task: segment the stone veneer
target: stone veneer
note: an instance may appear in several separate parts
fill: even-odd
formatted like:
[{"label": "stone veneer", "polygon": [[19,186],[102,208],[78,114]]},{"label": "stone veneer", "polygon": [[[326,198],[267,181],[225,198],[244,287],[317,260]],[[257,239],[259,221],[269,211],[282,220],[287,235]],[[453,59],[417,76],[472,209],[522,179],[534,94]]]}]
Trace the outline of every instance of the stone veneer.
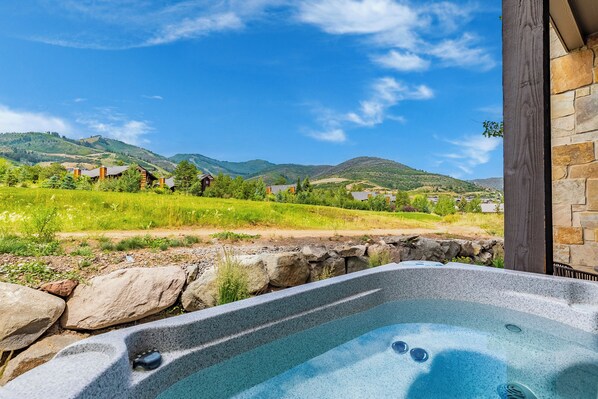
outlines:
[{"label": "stone veneer", "polygon": [[551,91],[552,149],[553,209],[554,243],[554,259],[585,271],[594,271],[593,267],[598,265],[598,36],[589,38],[586,47],[567,53],[553,30],[551,28]]}]

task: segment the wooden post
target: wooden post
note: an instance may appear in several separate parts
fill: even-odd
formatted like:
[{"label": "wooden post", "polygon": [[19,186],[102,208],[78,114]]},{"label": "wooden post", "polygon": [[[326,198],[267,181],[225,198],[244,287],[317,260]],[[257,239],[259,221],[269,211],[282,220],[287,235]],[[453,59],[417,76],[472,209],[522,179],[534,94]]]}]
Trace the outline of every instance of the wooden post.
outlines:
[{"label": "wooden post", "polygon": [[99,171],[99,178],[100,180],[104,180],[106,178],[107,172],[107,168],[104,166],[100,166]]},{"label": "wooden post", "polygon": [[503,0],[503,85],[504,107],[504,167],[505,189],[505,268],[531,272],[552,274],[552,220],[551,205],[552,199],[551,176],[550,117],[549,23],[549,0]]}]

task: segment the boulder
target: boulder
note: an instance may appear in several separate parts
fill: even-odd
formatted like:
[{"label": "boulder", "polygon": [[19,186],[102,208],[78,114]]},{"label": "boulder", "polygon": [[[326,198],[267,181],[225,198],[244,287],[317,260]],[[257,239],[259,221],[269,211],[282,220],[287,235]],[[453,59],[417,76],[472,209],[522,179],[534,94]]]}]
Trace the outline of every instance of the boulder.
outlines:
[{"label": "boulder", "polygon": [[187,285],[194,281],[197,277],[199,270],[199,266],[197,265],[188,265],[186,269],[186,283]]},{"label": "boulder", "polygon": [[346,268],[345,262],[345,258],[339,257],[331,257],[320,262],[312,263],[311,266],[309,281],[310,282],[318,281],[326,278],[339,276],[345,274]]},{"label": "boulder", "polygon": [[51,326],[58,320],[65,308],[64,300],[53,295],[26,287],[7,283],[0,283],[0,351],[18,350],[29,346]]},{"label": "boulder", "polygon": [[43,284],[40,288],[40,290],[44,291],[57,296],[64,297],[68,297],[72,292],[78,284],[79,282],[75,280],[65,279],[67,280],[62,280]]},{"label": "boulder", "polygon": [[459,242],[461,246],[461,250],[459,254],[460,257],[472,257],[476,255],[475,252],[474,246],[472,241],[464,240],[460,240],[457,242]]},{"label": "boulder", "polygon": [[445,260],[450,261],[457,257],[459,254],[461,250],[461,246],[458,242],[451,240],[447,240],[449,241],[441,241],[440,244],[443,251]]},{"label": "boulder", "polygon": [[401,260],[405,261],[410,260],[423,260],[436,261],[440,262],[445,260],[445,254],[439,242],[435,240],[422,237],[420,237],[410,243],[410,246],[402,247],[401,252]]},{"label": "boulder", "polygon": [[215,267],[210,267],[203,272],[197,279],[187,286],[181,296],[181,304],[186,311],[194,311],[217,305],[218,290],[217,279],[217,271]]},{"label": "boulder", "polygon": [[287,252],[288,253],[268,254],[263,256],[270,282],[271,285],[278,287],[287,287],[300,285],[306,283],[310,274],[310,269],[309,264],[305,258],[301,253],[297,253]]},{"label": "boulder", "polygon": [[327,249],[323,246],[304,246],[301,251],[306,260],[310,262],[319,262],[323,261],[329,257],[330,255]]},{"label": "boulder", "polygon": [[406,236],[399,236],[385,237],[384,239],[385,243],[397,246],[398,245],[409,245],[419,237],[420,236],[414,235],[408,235]]},{"label": "boulder", "polygon": [[50,360],[61,350],[71,344],[83,338],[83,336],[72,334],[66,335],[56,335],[45,338],[37,342],[12,359],[8,364],[0,381],[0,386],[4,385],[15,378],[36,367]]},{"label": "boulder", "polygon": [[364,256],[368,247],[365,245],[354,245],[356,246],[344,247],[339,250],[337,250],[338,254],[342,257],[353,257]]},{"label": "boulder", "polygon": [[370,267],[369,258],[365,256],[357,256],[355,257],[350,257],[346,258],[346,272],[351,273],[367,269]]},{"label": "boulder", "polygon": [[269,283],[269,277],[263,260],[260,255],[244,255],[235,257],[236,258],[245,271],[248,279],[248,290],[250,294],[257,294],[265,292]]},{"label": "boulder", "polygon": [[[400,254],[400,250],[393,246],[394,245],[390,245],[383,243],[379,243],[368,246],[367,251],[367,256],[371,257],[374,256],[384,256],[384,254],[387,254],[388,262],[388,263],[393,262],[400,262],[401,259]],[[384,262],[385,265],[387,262]]]},{"label": "boulder", "polygon": [[492,247],[492,251],[494,259],[499,258],[503,258],[503,260],[505,255],[504,250],[504,245],[502,242],[498,242]]},{"label": "boulder", "polygon": [[475,257],[475,262],[481,264],[487,265],[491,265],[492,263],[493,256],[492,255],[489,251],[484,251],[479,254],[479,255]]},{"label": "boulder", "polygon": [[87,285],[78,285],[68,302],[61,323],[64,328],[79,330],[94,330],[137,320],[157,313],[175,303],[181,291],[186,279],[185,272],[179,267],[175,266],[150,268],[133,268],[118,270],[107,275],[92,278]]}]

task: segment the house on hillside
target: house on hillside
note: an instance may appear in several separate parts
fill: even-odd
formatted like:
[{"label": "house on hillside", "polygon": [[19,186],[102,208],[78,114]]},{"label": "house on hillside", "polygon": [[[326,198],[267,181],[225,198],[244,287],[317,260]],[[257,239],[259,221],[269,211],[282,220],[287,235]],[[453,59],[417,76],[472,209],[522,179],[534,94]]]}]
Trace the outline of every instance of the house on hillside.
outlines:
[{"label": "house on hillside", "polygon": [[[202,174],[197,177],[201,182],[201,187],[202,187],[201,191],[204,192],[206,188],[210,186],[214,178],[211,174],[207,173],[206,174]],[[169,188],[172,192],[176,191],[176,186],[174,176],[166,179],[161,177],[160,182],[160,187],[164,188],[165,187]]]},{"label": "house on hillside", "polygon": [[[90,170],[82,170],[78,168],[73,169],[74,177],[86,176],[93,181],[102,180],[109,178],[120,178],[124,172],[128,170],[131,166],[127,165],[122,166],[108,166],[110,167],[103,166]],[[140,166],[136,166],[141,175],[141,181],[140,185],[142,189],[148,187],[150,187],[159,179],[146,169]]]},{"label": "house on hillside", "polygon": [[266,194],[268,195],[272,194],[275,195],[281,192],[286,192],[295,193],[296,191],[296,185],[274,185],[270,186],[266,186]]},{"label": "house on hillside", "polygon": [[352,196],[354,200],[362,202],[368,201],[368,199],[373,198],[380,195],[383,195],[386,199],[388,203],[392,203],[396,202],[396,196],[395,196],[391,194],[382,194],[375,192],[351,192],[351,196]]}]

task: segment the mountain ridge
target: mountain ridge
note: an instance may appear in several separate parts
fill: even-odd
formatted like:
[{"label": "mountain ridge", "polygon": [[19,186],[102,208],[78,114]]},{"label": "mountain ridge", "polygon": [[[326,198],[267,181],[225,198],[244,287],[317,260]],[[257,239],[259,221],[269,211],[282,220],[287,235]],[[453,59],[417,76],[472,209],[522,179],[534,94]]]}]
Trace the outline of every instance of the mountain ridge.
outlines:
[{"label": "mountain ridge", "polygon": [[186,160],[194,164],[201,170],[215,175],[221,173],[235,177],[240,176],[246,179],[262,178],[267,184],[272,184],[283,178],[289,183],[308,177],[312,180],[337,180],[336,185],[359,184],[369,187],[406,190],[423,189],[463,192],[481,190],[480,185],[446,176],[415,169],[398,162],[381,158],[364,156],[351,159],[336,165],[317,165],[277,164],[259,159],[240,162],[220,161],[201,154],[177,154],[168,158],[141,147],[97,135],[81,139],[71,139],[55,133],[29,132],[31,133],[0,133],[0,156],[18,163],[38,163],[59,162],[66,166],[92,168],[103,164],[107,166],[136,163],[158,174],[165,175],[173,172],[177,163]]}]

